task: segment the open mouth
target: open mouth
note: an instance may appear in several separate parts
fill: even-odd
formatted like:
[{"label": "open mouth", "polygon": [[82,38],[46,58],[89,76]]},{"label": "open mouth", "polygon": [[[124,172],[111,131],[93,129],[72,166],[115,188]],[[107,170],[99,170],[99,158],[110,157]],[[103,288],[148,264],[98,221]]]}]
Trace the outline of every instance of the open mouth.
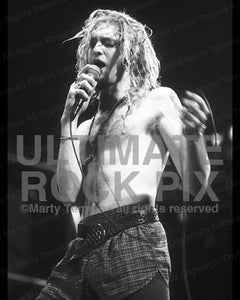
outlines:
[{"label": "open mouth", "polygon": [[95,59],[93,62],[93,64],[99,67],[100,68],[102,68],[106,66],[106,64],[100,60],[99,59]]}]

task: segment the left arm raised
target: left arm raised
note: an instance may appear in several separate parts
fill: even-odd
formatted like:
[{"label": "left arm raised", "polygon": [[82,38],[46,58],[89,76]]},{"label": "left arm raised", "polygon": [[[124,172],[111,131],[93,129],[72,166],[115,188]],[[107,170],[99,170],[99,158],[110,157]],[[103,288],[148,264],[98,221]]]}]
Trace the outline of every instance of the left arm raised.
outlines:
[{"label": "left arm raised", "polygon": [[[186,92],[186,96],[183,100],[183,107],[175,92],[169,88],[159,88],[158,92],[157,92],[160,117],[160,121],[158,125],[158,130],[162,137],[178,172],[182,179],[184,191],[196,195],[202,186],[207,187],[209,175],[210,175],[210,164],[207,153],[205,143],[203,132],[209,111],[203,99],[195,93]],[[196,175],[196,172],[201,172],[202,183],[201,183]]]}]

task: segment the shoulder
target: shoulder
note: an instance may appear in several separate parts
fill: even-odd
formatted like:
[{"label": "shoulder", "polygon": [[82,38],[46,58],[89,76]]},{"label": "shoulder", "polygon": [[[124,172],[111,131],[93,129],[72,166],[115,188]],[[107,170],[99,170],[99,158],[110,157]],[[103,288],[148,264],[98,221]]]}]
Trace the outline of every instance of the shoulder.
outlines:
[{"label": "shoulder", "polygon": [[172,89],[168,87],[159,87],[149,92],[145,100],[145,103],[152,112],[153,113],[158,115],[161,114],[167,115],[169,114],[173,115],[181,113],[182,105],[175,91]]},{"label": "shoulder", "polygon": [[165,139],[172,138],[173,135],[180,135],[182,132],[182,105],[175,91],[168,87],[160,87],[153,90],[149,93],[148,98],[150,105],[149,107],[152,107],[151,112],[154,121],[152,125],[157,126],[158,131],[160,132]]},{"label": "shoulder", "polygon": [[168,87],[159,87],[149,92],[149,93],[147,97],[151,102],[156,102],[156,104],[162,103],[166,103],[170,105],[172,104],[178,106],[178,107],[181,106],[181,103],[176,93],[172,88]]}]

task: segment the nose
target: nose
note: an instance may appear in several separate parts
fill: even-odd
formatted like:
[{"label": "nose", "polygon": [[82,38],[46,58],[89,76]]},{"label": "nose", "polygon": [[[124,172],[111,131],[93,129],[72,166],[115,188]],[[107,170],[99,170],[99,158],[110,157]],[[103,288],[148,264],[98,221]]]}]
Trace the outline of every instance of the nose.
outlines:
[{"label": "nose", "polygon": [[93,49],[92,50],[94,53],[101,54],[103,53],[103,45],[100,40],[98,41],[97,41]]}]

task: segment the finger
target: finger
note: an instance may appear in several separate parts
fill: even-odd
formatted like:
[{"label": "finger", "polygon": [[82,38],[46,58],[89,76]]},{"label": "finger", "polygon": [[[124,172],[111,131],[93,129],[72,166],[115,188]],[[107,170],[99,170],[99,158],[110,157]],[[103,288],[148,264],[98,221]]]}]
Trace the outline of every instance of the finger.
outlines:
[{"label": "finger", "polygon": [[76,97],[78,94],[78,98],[82,99],[84,102],[89,100],[90,97],[88,95],[84,90],[80,89],[71,88],[70,93],[69,91],[69,95],[65,104],[65,106],[67,109],[71,108],[74,104],[76,100]]},{"label": "finger", "polygon": [[91,95],[94,89],[89,83],[87,80],[82,80],[84,81],[79,82],[78,87],[79,89],[83,89],[89,96]]},{"label": "finger", "polygon": [[83,89],[78,89],[77,91],[76,89],[75,95],[75,99],[78,94],[79,98],[83,100],[84,101],[88,101],[90,97],[89,96]]},{"label": "finger", "polygon": [[199,128],[202,123],[197,117],[187,110],[185,111],[183,110],[182,114],[182,118],[183,122],[186,120],[191,122],[192,123],[193,123],[196,128]]},{"label": "finger", "polygon": [[185,98],[183,98],[183,104],[186,106],[182,108],[184,112],[187,109],[194,115],[199,119],[200,119],[202,123],[205,123],[207,121],[207,117],[206,113],[201,110],[199,106],[195,101],[189,100]]},{"label": "finger", "polygon": [[78,75],[82,74],[83,73],[87,73],[90,67],[90,64],[86,64],[79,72]]},{"label": "finger", "polygon": [[97,82],[93,77],[93,76],[83,73],[81,75],[80,73],[77,79],[77,82],[80,82],[85,80],[89,82],[92,86],[94,88],[96,87],[97,83]]},{"label": "finger", "polygon": [[89,77],[93,78],[94,77],[89,74],[87,73],[89,73],[89,69],[92,69],[92,65],[88,64],[86,65],[78,72],[77,77],[77,81],[80,77],[80,76],[84,74],[89,76]]},{"label": "finger", "polygon": [[186,95],[190,98],[188,99],[191,99],[197,102],[200,108],[207,114],[209,114],[210,113],[208,108],[205,102],[202,97],[195,93],[188,91],[186,91]]},{"label": "finger", "polygon": [[70,98],[74,97],[78,88],[78,86],[76,82],[73,82],[70,87],[68,94],[68,98]]}]

